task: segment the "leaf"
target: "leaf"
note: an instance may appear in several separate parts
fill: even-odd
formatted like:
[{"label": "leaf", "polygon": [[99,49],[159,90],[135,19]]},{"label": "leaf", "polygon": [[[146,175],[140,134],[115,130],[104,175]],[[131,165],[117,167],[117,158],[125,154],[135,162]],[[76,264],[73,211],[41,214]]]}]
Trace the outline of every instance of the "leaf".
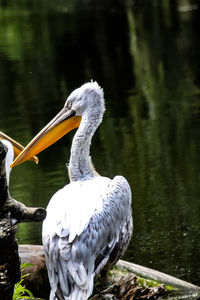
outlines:
[{"label": "leaf", "polygon": [[22,271],[26,268],[33,266],[34,264],[29,263],[25,262],[25,263],[21,265],[21,269]]},{"label": "leaf", "polygon": [[[31,291],[27,289],[26,288],[23,284],[24,278],[31,274],[24,274],[21,276],[21,280],[17,283],[16,283],[14,287],[13,300],[28,299],[31,297],[32,298],[34,297]],[[33,264],[27,263],[23,263],[25,264],[21,265],[21,269],[22,271],[26,268],[33,266]],[[25,295],[29,294],[28,295],[28,296]]]}]

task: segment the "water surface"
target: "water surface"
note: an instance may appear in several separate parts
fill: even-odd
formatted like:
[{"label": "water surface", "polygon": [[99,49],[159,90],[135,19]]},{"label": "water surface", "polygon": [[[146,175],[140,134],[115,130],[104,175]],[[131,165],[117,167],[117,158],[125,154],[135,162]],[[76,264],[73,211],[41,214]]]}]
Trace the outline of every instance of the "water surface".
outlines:
[{"label": "water surface", "polygon": [[[120,174],[127,178],[132,188],[133,200],[134,234],[124,259],[159,270],[200,285],[200,244],[199,240],[200,194],[199,190],[200,180],[199,168],[200,158],[200,91],[200,44],[199,39],[200,11],[198,2],[180,1],[161,1],[158,7],[155,1],[135,1],[134,5],[130,2],[123,1],[102,3],[97,1],[48,1],[35,1],[33,5],[25,1],[4,2],[0,6],[0,90],[1,94],[0,119],[0,129],[25,145],[62,107],[67,96],[75,88],[92,79],[97,80],[104,89],[107,109],[104,119],[93,140],[91,152],[94,164],[100,174],[111,177]],[[40,162],[38,166],[28,162],[13,169],[11,181],[11,192],[13,197],[29,206],[46,206],[52,194],[68,182],[67,170],[65,164],[69,161],[70,145],[74,133],[71,132],[56,144],[39,155]],[[41,244],[41,224],[19,224],[18,231],[18,239],[20,243]]]}]

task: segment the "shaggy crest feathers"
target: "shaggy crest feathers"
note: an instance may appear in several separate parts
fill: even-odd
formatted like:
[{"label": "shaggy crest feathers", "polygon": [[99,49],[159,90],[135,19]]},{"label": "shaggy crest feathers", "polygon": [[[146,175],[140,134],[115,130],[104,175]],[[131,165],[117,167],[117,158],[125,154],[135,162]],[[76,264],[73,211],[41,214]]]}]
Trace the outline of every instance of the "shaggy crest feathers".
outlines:
[{"label": "shaggy crest feathers", "polygon": [[102,88],[100,87],[96,81],[91,80],[91,82],[88,82],[84,84],[80,87],[81,91],[83,89],[89,88],[87,89],[92,89],[100,95],[98,96],[104,97],[104,92]]}]

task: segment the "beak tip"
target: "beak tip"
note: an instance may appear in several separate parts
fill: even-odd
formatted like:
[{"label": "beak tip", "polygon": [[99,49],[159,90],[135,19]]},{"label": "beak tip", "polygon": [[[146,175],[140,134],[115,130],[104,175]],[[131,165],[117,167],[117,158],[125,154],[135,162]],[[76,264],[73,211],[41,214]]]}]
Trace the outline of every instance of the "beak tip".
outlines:
[{"label": "beak tip", "polygon": [[34,160],[36,165],[39,163],[39,160],[37,156],[35,156]]}]

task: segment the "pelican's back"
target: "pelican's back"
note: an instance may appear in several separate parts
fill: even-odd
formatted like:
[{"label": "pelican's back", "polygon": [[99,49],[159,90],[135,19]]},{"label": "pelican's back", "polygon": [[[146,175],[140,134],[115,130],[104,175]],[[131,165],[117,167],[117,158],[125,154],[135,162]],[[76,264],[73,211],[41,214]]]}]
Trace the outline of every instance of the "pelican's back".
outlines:
[{"label": "pelican's back", "polygon": [[123,253],[130,239],[132,228],[131,205],[131,193],[130,188],[126,180],[120,176],[115,177],[113,180],[99,176],[90,180],[73,182],[57,192],[52,198],[47,209],[47,217],[43,225],[43,240],[48,272],[51,288],[51,300],[55,299],[74,300],[85,300],[91,295],[93,288],[93,282],[94,276],[100,272],[100,270],[110,263],[113,264]]}]

